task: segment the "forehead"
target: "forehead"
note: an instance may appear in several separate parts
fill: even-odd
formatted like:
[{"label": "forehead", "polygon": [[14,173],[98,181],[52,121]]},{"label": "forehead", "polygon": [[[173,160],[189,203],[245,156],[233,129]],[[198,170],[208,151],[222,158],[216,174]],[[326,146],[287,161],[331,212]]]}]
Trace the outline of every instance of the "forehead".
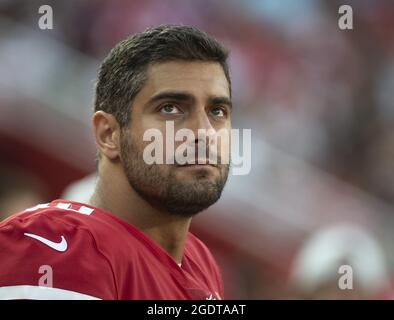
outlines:
[{"label": "forehead", "polygon": [[229,97],[229,86],[225,74],[221,65],[215,62],[206,62],[173,61],[169,62],[157,63],[149,66],[147,70],[147,79],[144,86],[141,91],[144,91],[145,95],[150,96],[162,91],[171,90],[183,91],[188,92],[197,96],[202,95],[213,96],[217,95]]}]

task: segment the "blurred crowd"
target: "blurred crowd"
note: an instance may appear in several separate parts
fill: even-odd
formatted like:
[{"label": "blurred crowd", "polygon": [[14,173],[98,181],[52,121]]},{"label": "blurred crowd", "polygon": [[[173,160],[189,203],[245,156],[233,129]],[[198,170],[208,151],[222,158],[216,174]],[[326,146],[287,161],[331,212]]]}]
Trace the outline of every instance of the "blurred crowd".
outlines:
[{"label": "blurred crowd", "polygon": [[[394,2],[389,0],[354,0],[345,2],[353,8],[353,30],[340,30],[338,24],[340,0],[261,0],[103,1],[44,1],[53,7],[54,30],[39,30],[37,23],[41,1],[2,0],[0,6],[0,218],[32,205],[59,197],[74,199],[79,195],[88,196],[94,184],[94,143],[90,127],[95,72],[101,60],[118,41],[149,26],[167,23],[190,24],[210,33],[231,50],[230,65],[233,82],[234,128],[252,128],[252,171],[249,176],[231,177],[222,202],[197,218],[195,229],[213,248],[221,265],[230,298],[270,299],[283,298],[392,298],[391,280],[394,273],[394,124]],[[337,289],[340,265],[353,265],[354,287],[351,291]],[[75,192],[70,189],[70,184],[86,176]]]}]

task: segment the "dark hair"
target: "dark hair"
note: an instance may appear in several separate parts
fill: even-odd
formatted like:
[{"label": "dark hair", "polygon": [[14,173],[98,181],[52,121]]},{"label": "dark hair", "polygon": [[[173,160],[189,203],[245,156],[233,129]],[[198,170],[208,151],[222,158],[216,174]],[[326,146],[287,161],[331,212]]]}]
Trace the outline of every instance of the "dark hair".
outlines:
[{"label": "dark hair", "polygon": [[149,64],[176,60],[197,61],[211,61],[220,63],[223,69],[231,90],[231,83],[227,61],[228,51],[214,39],[203,32],[193,27],[178,25],[161,25],[161,26],[149,28],[142,32],[133,35],[117,44],[103,61],[99,69],[96,85],[95,102],[95,111],[101,110],[114,115],[122,129],[128,124],[130,119],[130,109],[133,99],[141,89],[146,79],[146,71]]}]

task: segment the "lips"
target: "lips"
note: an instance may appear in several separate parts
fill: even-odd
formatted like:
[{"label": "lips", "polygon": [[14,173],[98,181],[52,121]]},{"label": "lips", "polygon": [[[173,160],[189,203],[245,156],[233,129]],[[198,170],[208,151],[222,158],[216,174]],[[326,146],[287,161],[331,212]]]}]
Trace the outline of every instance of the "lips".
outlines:
[{"label": "lips", "polygon": [[182,165],[178,165],[176,166],[183,167],[202,167],[211,166],[215,166],[216,168],[216,165],[210,164],[186,164]]},{"label": "lips", "polygon": [[210,162],[210,159],[204,158],[199,158],[197,159],[187,159],[186,163],[184,164],[177,164],[175,165],[183,167],[186,166],[202,166],[200,167],[207,166],[212,166],[216,167],[218,166],[218,162],[217,164],[216,161],[214,163]]},{"label": "lips", "polygon": [[179,165],[178,163],[177,167],[197,167],[195,168],[202,167],[200,168],[207,167],[217,167],[217,165],[216,164],[206,163],[201,164],[197,163],[185,163],[187,164]]}]

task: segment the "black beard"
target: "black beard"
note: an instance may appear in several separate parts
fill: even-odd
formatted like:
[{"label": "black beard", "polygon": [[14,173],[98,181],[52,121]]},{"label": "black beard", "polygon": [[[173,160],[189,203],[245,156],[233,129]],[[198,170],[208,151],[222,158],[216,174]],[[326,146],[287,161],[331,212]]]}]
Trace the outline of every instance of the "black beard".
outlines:
[{"label": "black beard", "polygon": [[177,179],[172,170],[167,171],[161,170],[163,165],[155,164],[149,165],[144,162],[143,157],[143,153],[138,149],[137,145],[128,139],[127,133],[121,133],[121,151],[120,156],[124,171],[130,186],[146,201],[161,211],[184,217],[191,217],[200,212],[206,209],[217,201],[220,197],[228,177],[229,165],[219,164],[220,176],[214,181],[206,179],[207,172],[196,172],[194,179],[186,180]]}]

